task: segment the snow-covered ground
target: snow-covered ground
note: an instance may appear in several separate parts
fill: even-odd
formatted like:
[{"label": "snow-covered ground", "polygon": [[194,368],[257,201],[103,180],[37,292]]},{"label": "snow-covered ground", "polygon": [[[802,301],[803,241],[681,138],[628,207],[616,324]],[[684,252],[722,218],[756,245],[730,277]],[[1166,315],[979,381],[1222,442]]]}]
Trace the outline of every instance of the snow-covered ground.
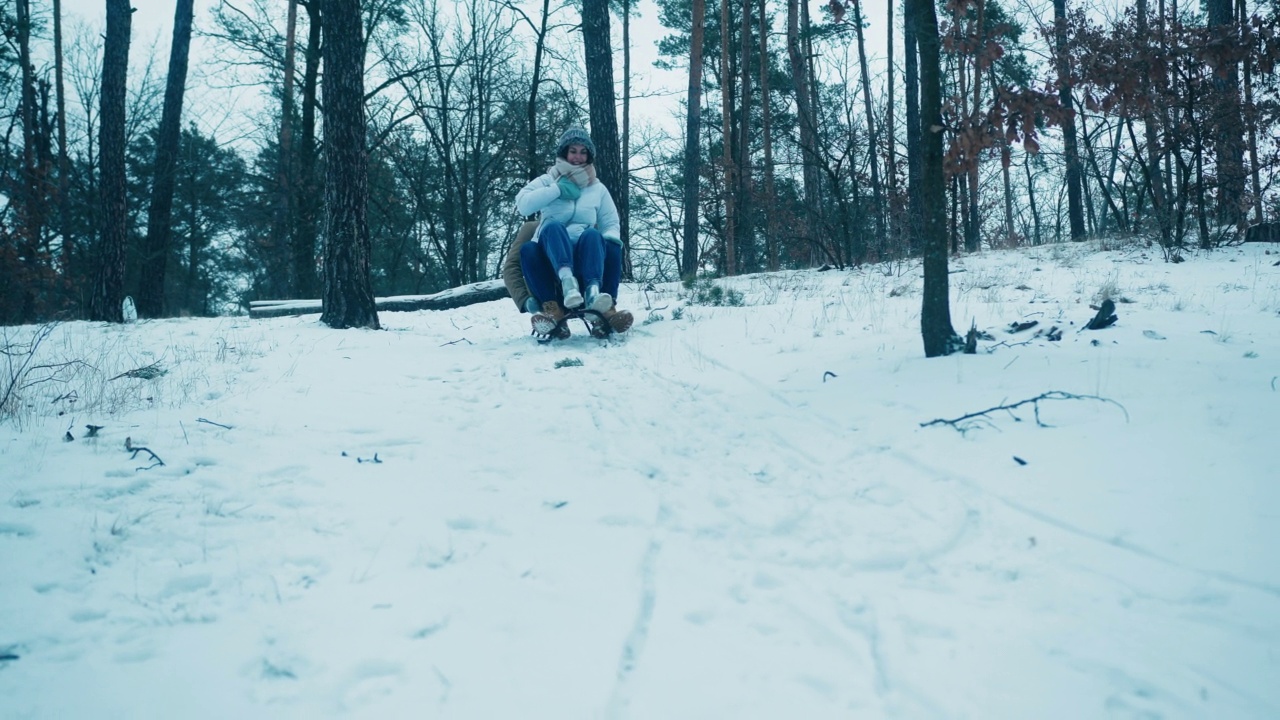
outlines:
[{"label": "snow-covered ground", "polygon": [[[40,345],[35,365],[80,360],[85,364],[29,370],[20,408],[0,426],[0,713],[5,718],[1272,718],[1280,716],[1280,283],[1280,253],[1265,245],[1226,249],[1173,265],[1142,247],[1105,252],[1078,244],[971,256],[952,263],[953,321],[989,331],[977,354],[925,360],[919,334],[919,264],[754,276],[721,283],[744,293],[745,307],[695,306],[678,285],[625,289],[638,324],[626,337],[603,342],[585,336],[541,347],[508,300],[443,312],[382,313],[383,331],[329,331],[313,316],[264,320],[237,318],[59,325]],[[1080,396],[1031,404],[950,426],[927,424],[1054,392]],[[1103,293],[1118,301],[1119,323],[1105,330],[1081,330]],[[36,328],[8,328],[9,351],[19,351]],[[154,364],[167,374],[149,379],[120,374]],[[1040,325],[1013,335],[1007,326],[1027,319]]]}]

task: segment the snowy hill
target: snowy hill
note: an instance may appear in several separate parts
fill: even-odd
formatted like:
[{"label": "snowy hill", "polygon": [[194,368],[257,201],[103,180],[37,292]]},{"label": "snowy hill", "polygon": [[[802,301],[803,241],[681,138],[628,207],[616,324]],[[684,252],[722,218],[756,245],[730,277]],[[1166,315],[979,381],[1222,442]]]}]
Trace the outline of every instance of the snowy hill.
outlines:
[{"label": "snowy hill", "polygon": [[[508,299],[442,312],[382,313],[383,331],[329,331],[316,318],[159,320],[118,327],[69,322],[42,340],[0,430],[0,710],[4,718],[1263,718],[1280,716],[1280,466],[1273,443],[1280,416],[1280,257],[1263,244],[1218,251],[1172,266],[1144,248],[1104,252],[1076,245],[988,253],[953,262],[952,309],[956,330],[986,329],[977,354],[925,360],[919,334],[919,264],[752,276],[718,283],[742,293],[743,307],[696,305],[679,285],[624,289],[638,323],[627,336],[602,343],[585,335],[541,347]],[[6,329],[0,391],[15,375],[36,327]],[[1104,295],[1118,301],[1119,323],[1099,331],[1081,330]],[[1054,391],[1076,395],[933,425]],[[1037,327],[1010,333],[1010,323],[1034,320]]]}]

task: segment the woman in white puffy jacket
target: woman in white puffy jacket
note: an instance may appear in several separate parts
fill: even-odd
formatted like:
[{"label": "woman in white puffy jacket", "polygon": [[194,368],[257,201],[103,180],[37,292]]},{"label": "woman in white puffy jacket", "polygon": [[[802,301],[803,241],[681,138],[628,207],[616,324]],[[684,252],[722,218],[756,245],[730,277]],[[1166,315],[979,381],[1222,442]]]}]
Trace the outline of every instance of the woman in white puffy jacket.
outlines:
[{"label": "woman in white puffy jacket", "polygon": [[[517,211],[525,216],[541,213],[540,224],[532,240],[520,248],[520,261],[525,280],[532,295],[525,309],[532,313],[534,331],[542,336],[552,332],[564,315],[565,309],[586,308],[599,313],[615,332],[625,332],[632,324],[631,312],[617,310],[615,305],[622,268],[622,250],[619,215],[611,194],[597,178],[593,164],[595,147],[586,129],[575,125],[565,131],[557,144],[556,161],[547,173],[529,182],[516,196]],[[609,332],[597,322],[593,327],[593,334],[604,335]],[[568,337],[567,327],[560,325],[558,337]]]}]

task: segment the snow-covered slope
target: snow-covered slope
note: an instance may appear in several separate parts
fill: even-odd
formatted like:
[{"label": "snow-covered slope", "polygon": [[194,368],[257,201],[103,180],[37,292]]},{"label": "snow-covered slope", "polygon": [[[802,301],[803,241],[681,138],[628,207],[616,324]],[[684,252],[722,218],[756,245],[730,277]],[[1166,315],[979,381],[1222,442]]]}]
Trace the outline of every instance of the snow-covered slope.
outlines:
[{"label": "snow-covered slope", "polygon": [[[446,312],[383,313],[384,331],[333,331],[305,318],[150,321],[118,328],[78,322],[57,326],[39,347],[36,365],[79,360],[86,364],[31,371],[21,407],[0,426],[0,658],[0,716],[7,718],[1090,718],[1094,717],[1261,718],[1280,716],[1280,467],[1273,444],[1280,408],[1280,256],[1257,244],[1167,264],[1145,249],[1102,252],[1077,245],[970,256],[952,264],[953,320],[961,333],[973,322],[993,335],[972,355],[925,360],[919,336],[919,265],[751,276],[721,283],[744,294],[744,307],[693,306],[679,285],[625,289],[638,324],[626,337],[601,343],[584,335],[541,347],[506,299]],[[1053,392],[1074,394],[952,425],[920,426]],[[1101,331],[1080,330],[1103,293],[1118,301],[1119,324]],[[8,328],[7,345],[17,351],[37,328]],[[153,364],[167,373],[151,379],[117,375]],[[1008,324],[1026,319],[1040,325],[1012,335]],[[1061,341],[1034,335],[1056,325]]]}]

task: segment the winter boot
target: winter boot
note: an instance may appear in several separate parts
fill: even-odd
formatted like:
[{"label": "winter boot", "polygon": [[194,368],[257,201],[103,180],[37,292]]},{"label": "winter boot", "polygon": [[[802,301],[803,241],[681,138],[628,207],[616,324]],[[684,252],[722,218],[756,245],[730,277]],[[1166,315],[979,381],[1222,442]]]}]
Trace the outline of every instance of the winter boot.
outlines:
[{"label": "winter boot", "polygon": [[557,301],[548,301],[542,304],[542,311],[533,315],[531,321],[534,335],[545,336],[549,335],[555,339],[567,339],[571,334],[568,325],[559,325],[566,315]]},{"label": "winter boot", "polygon": [[579,289],[577,281],[572,275],[562,278],[562,291],[565,308],[574,309],[583,306],[584,302],[584,298]]},{"label": "winter boot", "polygon": [[625,332],[631,328],[634,322],[634,318],[631,312],[624,310],[619,310],[612,308],[603,313],[614,333],[621,333]]}]

